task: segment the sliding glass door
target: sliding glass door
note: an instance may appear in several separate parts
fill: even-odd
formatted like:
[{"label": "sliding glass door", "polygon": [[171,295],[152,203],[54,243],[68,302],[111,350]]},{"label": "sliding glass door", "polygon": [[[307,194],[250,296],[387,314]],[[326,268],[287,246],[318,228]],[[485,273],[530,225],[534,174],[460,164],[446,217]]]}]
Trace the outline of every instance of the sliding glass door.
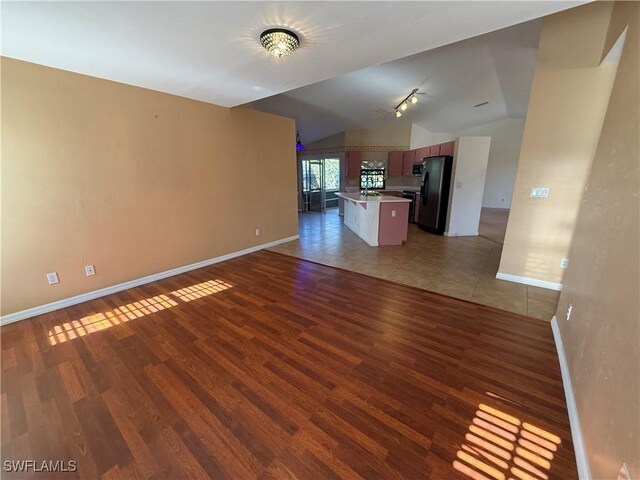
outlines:
[{"label": "sliding glass door", "polygon": [[318,212],[325,213],[327,208],[337,207],[338,203],[338,199],[334,194],[339,191],[340,183],[340,162],[339,158],[319,158],[315,159],[301,159],[300,165],[302,192],[302,212]]}]

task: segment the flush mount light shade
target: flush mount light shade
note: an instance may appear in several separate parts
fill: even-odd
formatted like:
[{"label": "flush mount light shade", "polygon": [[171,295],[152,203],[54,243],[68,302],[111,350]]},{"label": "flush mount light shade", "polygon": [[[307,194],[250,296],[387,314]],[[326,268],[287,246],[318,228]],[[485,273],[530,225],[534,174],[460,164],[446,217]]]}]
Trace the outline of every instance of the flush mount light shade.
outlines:
[{"label": "flush mount light shade", "polygon": [[282,57],[291,54],[299,45],[299,39],[296,34],[286,29],[275,28],[264,31],[260,36],[260,41],[263,47],[272,55],[278,57]]}]

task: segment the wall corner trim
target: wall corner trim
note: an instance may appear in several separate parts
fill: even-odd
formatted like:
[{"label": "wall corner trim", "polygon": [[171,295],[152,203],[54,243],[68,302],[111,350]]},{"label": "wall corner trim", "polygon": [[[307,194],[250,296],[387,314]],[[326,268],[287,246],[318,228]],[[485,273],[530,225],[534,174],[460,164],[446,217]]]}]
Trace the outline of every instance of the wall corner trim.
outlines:
[{"label": "wall corner trim", "polygon": [[576,460],[578,475],[581,480],[588,480],[592,478],[590,470],[586,448],[584,443],[576,401],[574,396],[571,378],[568,364],[565,353],[562,339],[556,316],[554,315],[551,321],[551,326],[559,360],[569,419]]},{"label": "wall corner trim", "polygon": [[43,305],[0,316],[0,326],[6,325],[15,322],[98,298],[176,275],[218,263],[294,240],[298,239],[300,235],[295,235],[267,243],[258,245],[245,249],[165,271],[121,283],[60,300]]},{"label": "wall corner trim", "polygon": [[544,288],[557,291],[562,291],[562,284],[528,277],[525,277],[498,272],[496,275],[496,279],[503,280],[533,286]]}]

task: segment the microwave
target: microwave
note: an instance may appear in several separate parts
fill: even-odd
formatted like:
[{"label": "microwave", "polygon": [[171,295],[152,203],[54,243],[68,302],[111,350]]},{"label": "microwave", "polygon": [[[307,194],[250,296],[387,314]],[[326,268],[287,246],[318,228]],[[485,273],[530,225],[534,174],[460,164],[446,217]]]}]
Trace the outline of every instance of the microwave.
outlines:
[{"label": "microwave", "polygon": [[423,163],[421,162],[418,163],[418,162],[413,164],[412,171],[413,176],[421,176],[423,172]]}]

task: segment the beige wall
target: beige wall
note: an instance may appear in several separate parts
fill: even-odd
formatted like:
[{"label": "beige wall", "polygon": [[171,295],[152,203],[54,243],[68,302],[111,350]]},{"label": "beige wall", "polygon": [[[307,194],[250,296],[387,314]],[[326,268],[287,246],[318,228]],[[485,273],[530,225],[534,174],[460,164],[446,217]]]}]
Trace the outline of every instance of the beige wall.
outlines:
[{"label": "beige wall", "polygon": [[[640,479],[640,359],[639,348],[640,334],[639,281],[640,247],[639,219],[640,215],[640,144],[639,16],[640,10],[638,2],[616,2],[606,44],[609,48],[628,24],[628,32],[591,172],[579,213],[570,254],[570,261],[558,307],[557,316],[568,362],[593,479],[615,478],[622,460],[627,462],[633,478]],[[570,321],[565,320],[568,304],[573,306]]]},{"label": "beige wall", "polygon": [[[561,284],[564,271],[560,266],[561,259],[567,256],[581,199],[594,156],[615,75],[616,64],[599,65],[611,12],[611,2],[596,2],[556,14],[544,19],[512,201],[499,272]],[[531,187],[550,187],[550,195],[547,199],[529,197]]]},{"label": "beige wall", "polygon": [[[229,109],[147,90],[4,58],[2,62],[2,315],[297,234],[295,155],[295,129],[293,120],[246,109]],[[47,285],[45,274],[57,270],[61,282],[54,286]],[[98,275],[87,278],[82,267],[86,264],[94,264]],[[254,236],[256,227],[263,229],[260,237]]]}]

